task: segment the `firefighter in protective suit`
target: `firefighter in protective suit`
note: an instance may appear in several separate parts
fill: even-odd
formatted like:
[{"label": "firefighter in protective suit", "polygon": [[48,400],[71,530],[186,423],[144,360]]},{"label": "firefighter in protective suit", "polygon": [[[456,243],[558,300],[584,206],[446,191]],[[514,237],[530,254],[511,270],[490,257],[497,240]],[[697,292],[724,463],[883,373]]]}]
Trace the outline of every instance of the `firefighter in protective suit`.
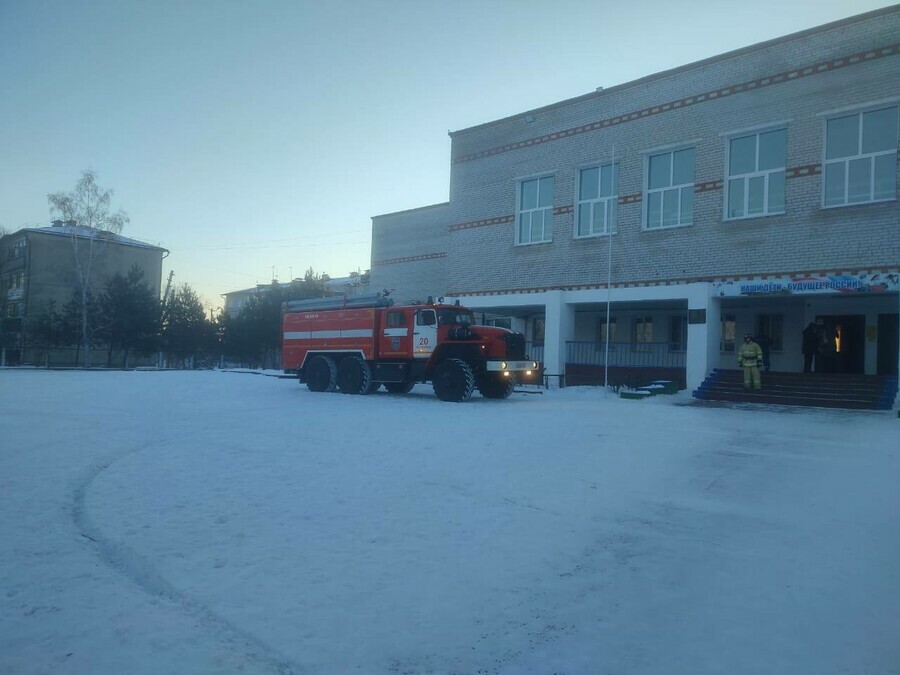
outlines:
[{"label": "firefighter in protective suit", "polygon": [[744,389],[749,390],[751,387],[751,381],[754,389],[761,390],[760,369],[763,363],[763,354],[760,345],[754,341],[752,335],[749,333],[744,336],[744,343],[738,353],[738,365],[743,368],[744,373],[743,378],[743,383]]}]

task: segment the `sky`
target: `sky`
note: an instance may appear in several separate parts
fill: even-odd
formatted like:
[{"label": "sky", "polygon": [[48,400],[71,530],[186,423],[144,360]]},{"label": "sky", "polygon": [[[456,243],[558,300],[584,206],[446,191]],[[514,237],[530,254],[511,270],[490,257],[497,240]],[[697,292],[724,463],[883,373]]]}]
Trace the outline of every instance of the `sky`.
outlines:
[{"label": "sky", "polygon": [[450,130],[459,130],[821,24],[892,4],[875,0],[783,0],[603,3],[590,0],[496,0],[437,2],[406,0],[306,2],[181,2],[0,0],[0,228],[8,231],[50,224],[47,193],[71,190],[85,168],[96,170],[101,186],[114,190],[113,207],[126,210],[131,222],[121,234],[167,248],[162,272],[192,286],[211,307],[222,306],[222,293],[302,275],[307,268],[338,278],[370,267],[371,216],[448,201]]}]

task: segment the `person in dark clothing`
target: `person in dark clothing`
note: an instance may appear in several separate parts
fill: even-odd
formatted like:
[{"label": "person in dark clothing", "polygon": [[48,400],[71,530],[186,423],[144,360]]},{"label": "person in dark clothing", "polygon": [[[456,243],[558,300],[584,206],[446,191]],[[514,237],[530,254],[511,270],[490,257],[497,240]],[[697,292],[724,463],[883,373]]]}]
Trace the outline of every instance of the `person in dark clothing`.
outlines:
[{"label": "person in dark clothing", "polygon": [[815,322],[810,322],[808,326],[802,331],[802,351],[804,358],[804,373],[813,373],[813,365],[819,346],[819,333]]}]

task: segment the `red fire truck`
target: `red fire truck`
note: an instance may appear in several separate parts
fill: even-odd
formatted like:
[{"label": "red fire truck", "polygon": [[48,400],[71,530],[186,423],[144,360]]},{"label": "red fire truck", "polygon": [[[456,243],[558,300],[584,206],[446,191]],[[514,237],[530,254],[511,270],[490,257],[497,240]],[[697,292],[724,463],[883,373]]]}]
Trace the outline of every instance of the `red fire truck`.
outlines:
[{"label": "red fire truck", "polygon": [[389,393],[407,393],[416,383],[431,381],[436,394],[442,401],[465,402],[476,387],[485,398],[507,398],[519,381],[537,383],[541,377],[540,364],[526,357],[524,335],[502,328],[476,325],[473,311],[463,306],[429,302],[397,306],[384,293],[369,296],[329,298],[286,302],[283,306],[283,367],[286,373],[295,374],[313,392],[339,391],[348,394],[368,394],[383,385]]}]

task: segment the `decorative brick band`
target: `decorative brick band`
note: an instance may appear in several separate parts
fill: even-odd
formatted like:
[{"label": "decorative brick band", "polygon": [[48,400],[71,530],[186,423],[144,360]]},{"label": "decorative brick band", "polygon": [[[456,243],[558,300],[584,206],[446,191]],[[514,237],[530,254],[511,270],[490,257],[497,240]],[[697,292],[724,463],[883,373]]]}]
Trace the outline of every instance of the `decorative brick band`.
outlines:
[{"label": "decorative brick band", "polygon": [[618,202],[620,205],[624,205],[636,203],[640,203],[642,200],[642,193],[634,193],[636,194],[627,195],[619,197]]},{"label": "decorative brick band", "polygon": [[708,181],[695,184],[695,193],[701,193],[719,190],[723,188],[724,180],[715,180],[713,181]]},{"label": "decorative brick band", "polygon": [[[880,270],[878,266],[872,267],[835,270],[775,272],[723,277],[704,277],[696,276],[643,281],[615,282],[611,284],[611,288],[626,288],[670,286],[696,282],[705,282],[709,283],[749,281],[758,279],[779,278],[786,276],[824,276],[834,274],[852,275],[857,274],[895,274],[890,265],[884,265]],[[603,290],[607,288],[607,283],[555,285],[476,291],[449,291],[445,294],[449,297],[484,297],[488,296],[534,294],[553,291]]]},{"label": "decorative brick band", "polygon": [[447,252],[441,252],[439,253],[435,253],[397,258],[378,261],[374,261],[370,264],[374,267],[377,266],[389,265],[409,262],[427,260],[447,257]]},{"label": "decorative brick band", "polygon": [[512,222],[516,219],[513,214],[485,219],[450,225],[448,229],[452,231],[481,227]]},{"label": "decorative brick band", "polygon": [[573,213],[574,209],[574,205],[566,205],[564,206],[554,207],[553,211],[554,215],[563,215]]},{"label": "decorative brick band", "polygon": [[786,170],[786,178],[791,179],[816,175],[820,175],[822,171],[820,164],[811,164],[806,166],[793,167]]},{"label": "decorative brick band", "polygon": [[678,109],[725,97],[827,72],[900,53],[900,43],[895,44],[791,70],[672,101],[576,127],[458,157],[451,159],[454,164],[466,162],[519,149],[570,137]]}]

